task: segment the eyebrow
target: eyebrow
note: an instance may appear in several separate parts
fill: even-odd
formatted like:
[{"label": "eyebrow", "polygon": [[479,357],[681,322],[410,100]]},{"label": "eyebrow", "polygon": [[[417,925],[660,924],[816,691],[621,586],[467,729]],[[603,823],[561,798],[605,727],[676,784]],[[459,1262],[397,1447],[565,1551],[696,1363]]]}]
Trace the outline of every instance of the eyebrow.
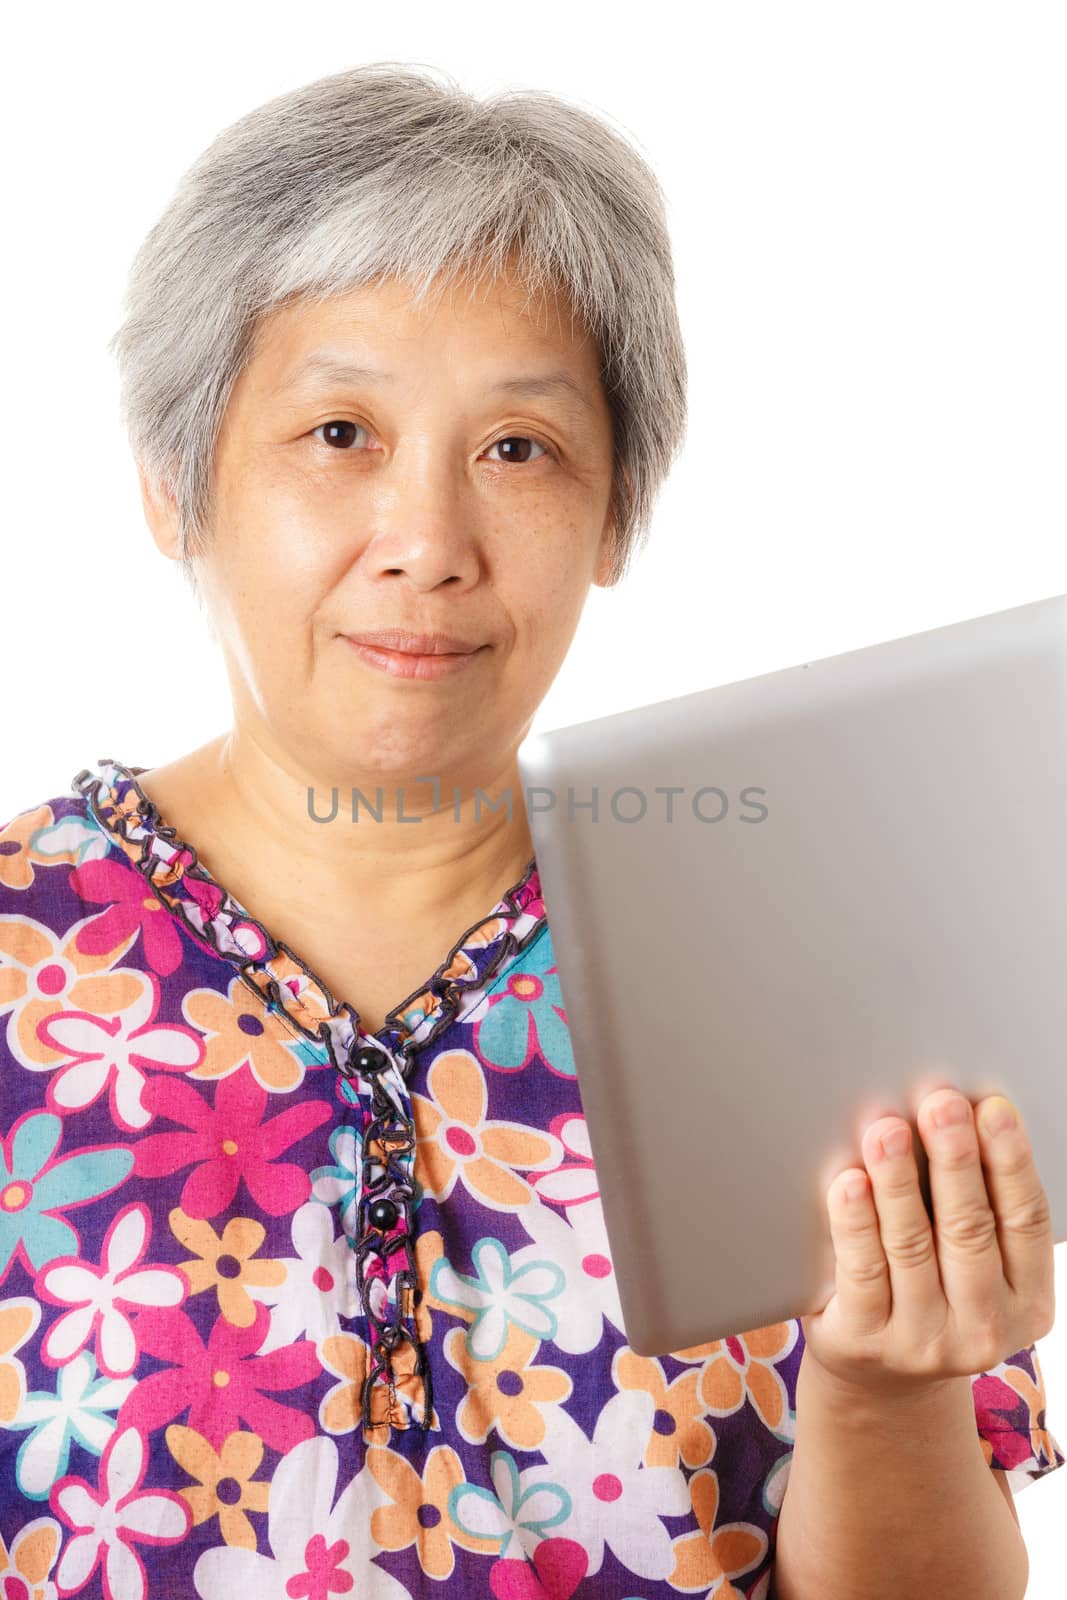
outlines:
[{"label": "eyebrow", "polygon": [[[330,351],[313,351],[290,372],[274,392],[277,396],[298,387],[304,380],[322,377],[339,384],[356,385],[367,383],[388,384],[395,381],[396,375],[379,368],[340,359]],[[571,373],[561,369],[539,374],[524,374],[502,379],[488,387],[486,392],[492,394],[568,396],[578,403],[592,416],[596,416],[596,408],[581,384]]]}]

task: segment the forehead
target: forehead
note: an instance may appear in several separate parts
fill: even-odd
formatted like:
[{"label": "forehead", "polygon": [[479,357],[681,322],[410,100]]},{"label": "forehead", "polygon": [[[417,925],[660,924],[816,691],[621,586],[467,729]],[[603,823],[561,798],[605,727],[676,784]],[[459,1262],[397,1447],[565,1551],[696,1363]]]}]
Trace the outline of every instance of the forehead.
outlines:
[{"label": "forehead", "polygon": [[511,365],[520,357],[536,357],[538,367],[554,357],[541,392],[587,394],[590,376],[599,371],[598,351],[564,290],[549,287],[533,296],[510,273],[474,287],[451,278],[436,281],[422,300],[415,302],[413,285],[395,277],[326,297],[298,296],[265,316],[255,330],[248,363],[280,390],[322,382],[384,382],[386,369],[418,356],[428,337],[439,336],[452,348],[469,343]]}]

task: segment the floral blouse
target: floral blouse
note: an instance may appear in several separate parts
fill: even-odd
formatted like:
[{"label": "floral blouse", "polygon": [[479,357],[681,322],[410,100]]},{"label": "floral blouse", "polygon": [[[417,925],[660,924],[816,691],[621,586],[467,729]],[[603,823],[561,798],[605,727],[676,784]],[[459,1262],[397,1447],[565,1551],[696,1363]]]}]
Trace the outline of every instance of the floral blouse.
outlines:
[{"label": "floral blouse", "polygon": [[[0,1600],[53,1600],[54,1596],[392,1600],[443,1594],[514,1600],[660,1600],[678,1594],[766,1600],[792,1445],[803,1328],[795,1319],[650,1360],[627,1347],[536,862],[375,1034],[206,870],[142,792],[133,769],[105,759],[75,775],[69,792],[18,814],[0,833]],[[1043,1378],[1033,1346],[973,1379],[976,1425],[985,1457],[1019,1489],[1066,1460],[1046,1425]]]}]

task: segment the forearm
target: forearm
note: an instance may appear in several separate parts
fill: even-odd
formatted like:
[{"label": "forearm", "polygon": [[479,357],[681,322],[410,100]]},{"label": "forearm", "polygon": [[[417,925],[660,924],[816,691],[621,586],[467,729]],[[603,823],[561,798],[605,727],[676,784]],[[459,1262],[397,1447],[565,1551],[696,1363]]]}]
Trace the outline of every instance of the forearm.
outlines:
[{"label": "forearm", "polygon": [[1024,1540],[984,1458],[976,1424],[970,1377],[953,1378],[932,1393],[904,1402],[858,1401],[842,1394],[804,1354],[798,1379],[796,1440],[778,1523],[772,1594],[775,1600],[898,1600],[902,1594],[936,1595],[941,1600],[1023,1600],[1028,1578],[1028,1559]]}]

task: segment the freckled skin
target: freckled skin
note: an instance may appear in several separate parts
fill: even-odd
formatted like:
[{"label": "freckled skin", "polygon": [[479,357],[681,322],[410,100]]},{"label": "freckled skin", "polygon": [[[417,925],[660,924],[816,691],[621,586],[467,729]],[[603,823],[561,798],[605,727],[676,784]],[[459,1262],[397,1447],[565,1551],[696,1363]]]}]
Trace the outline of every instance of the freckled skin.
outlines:
[{"label": "freckled skin", "polygon": [[[407,288],[396,282],[315,304],[293,303],[266,320],[254,356],[231,395],[217,453],[218,521],[210,549],[198,568],[199,583],[219,633],[240,723],[271,749],[290,754],[310,770],[329,768],[337,781],[429,771],[497,776],[508,763],[567,653],[591,583],[607,584],[612,427],[593,342],[557,300],[523,309],[524,293],[510,278],[489,289],[453,285],[439,301],[413,310]],[[333,636],[339,631],[425,620],[432,626],[493,642],[490,662],[415,691],[365,666]],[[399,374],[396,383],[353,387],[324,380],[284,397],[273,393],[306,352],[325,343]],[[553,397],[488,397],[490,378],[562,367],[579,379],[597,409],[592,420]],[[154,509],[156,543],[167,555],[177,555],[176,528],[163,506]],[[333,418],[360,424],[339,444],[311,432]],[[526,460],[492,447],[509,436],[537,439]],[[537,446],[558,447],[555,462]]]}]

